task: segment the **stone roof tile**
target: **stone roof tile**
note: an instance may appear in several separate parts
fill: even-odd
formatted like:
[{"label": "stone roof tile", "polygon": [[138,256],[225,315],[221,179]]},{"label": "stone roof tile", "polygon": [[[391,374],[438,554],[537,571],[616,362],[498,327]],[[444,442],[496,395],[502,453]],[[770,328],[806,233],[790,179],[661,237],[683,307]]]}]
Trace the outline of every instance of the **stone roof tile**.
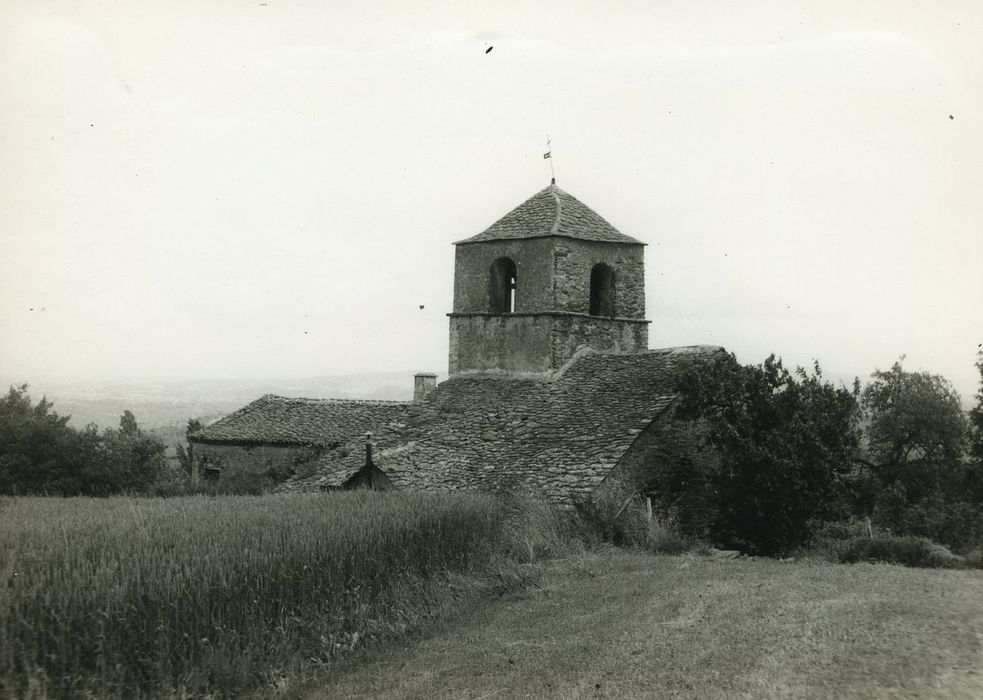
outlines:
[{"label": "stone roof tile", "polygon": [[478,235],[457,242],[458,245],[494,240],[523,239],[551,236],[561,236],[583,240],[644,245],[640,241],[621,233],[602,217],[575,197],[552,184],[522,203]]},{"label": "stone roof tile", "polygon": [[193,442],[227,442],[261,444],[326,446],[337,445],[368,431],[380,430],[390,423],[402,420],[411,402],[291,398],[268,394],[188,437]]},{"label": "stone roof tile", "polygon": [[496,490],[533,489],[560,503],[568,503],[594,489],[631,446],[643,428],[661,416],[677,397],[676,381],[683,366],[723,350],[712,346],[696,346],[627,354],[585,353],[577,356],[551,380],[510,378],[499,375],[458,375],[442,383],[425,401],[415,405],[407,412],[405,429],[381,437],[375,461],[398,488],[443,489],[475,488]]},{"label": "stone roof tile", "polygon": [[677,397],[679,373],[687,366],[724,350],[710,345],[620,354],[582,351],[552,377],[522,378],[498,374],[462,374],[451,377],[421,402],[327,401],[266,396],[195,435],[191,439],[323,445],[331,448],[321,454],[311,474],[289,478],[278,491],[294,491],[343,486],[365,463],[364,432],[373,432],[374,460],[397,488],[428,490],[533,490],[558,503],[570,503],[596,488],[648,425],[664,416]]}]

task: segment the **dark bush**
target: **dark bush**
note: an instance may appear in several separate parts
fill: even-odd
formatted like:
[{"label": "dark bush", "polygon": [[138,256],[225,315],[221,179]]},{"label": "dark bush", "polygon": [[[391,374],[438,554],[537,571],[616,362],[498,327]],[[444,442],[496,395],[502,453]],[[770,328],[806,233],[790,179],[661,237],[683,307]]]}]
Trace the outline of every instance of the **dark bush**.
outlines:
[{"label": "dark bush", "polygon": [[873,519],[876,525],[895,533],[921,537],[942,543],[960,553],[971,550],[983,543],[983,511],[974,503],[936,492],[930,496],[911,502],[903,484],[895,483],[881,493]]},{"label": "dark bush", "polygon": [[812,535],[812,542],[823,540],[846,540],[857,537],[872,537],[874,533],[872,526],[866,519],[851,518],[846,520],[819,522],[813,522],[809,524]]},{"label": "dark bush", "polygon": [[927,539],[918,537],[876,536],[874,537],[854,537],[840,542],[836,548],[838,559],[841,563],[873,562],[899,564],[911,567],[940,568],[961,568],[964,564],[963,559],[953,554],[946,548]]},{"label": "dark bush", "polygon": [[964,560],[967,566],[973,568],[983,569],[983,546],[970,551],[964,556]]},{"label": "dark bush", "polygon": [[123,493],[144,494],[151,490],[165,466],[165,446],[156,436],[141,429],[130,411],[123,411],[119,429],[99,431],[93,424],[78,430],[68,425],[69,416],[59,416],[44,397],[34,405],[25,386],[10,388],[6,396],[0,397],[0,494],[13,495],[43,494],[65,496],[79,495],[100,496]]},{"label": "dark bush", "polygon": [[[800,368],[791,373],[772,355],[760,365],[741,366],[733,355],[720,355],[706,362],[696,363],[680,374],[678,387],[681,397],[676,416],[704,425],[706,442],[717,450],[720,459],[713,469],[677,487],[669,477],[654,485],[657,493],[688,491],[702,504],[715,506],[716,514],[710,525],[709,537],[724,546],[757,554],[779,554],[799,547],[809,538],[809,521],[834,518],[841,514],[840,495],[859,444],[858,384],[851,389],[834,386],[823,378],[817,362],[810,373]],[[681,498],[674,501],[682,511],[691,509]]]}]

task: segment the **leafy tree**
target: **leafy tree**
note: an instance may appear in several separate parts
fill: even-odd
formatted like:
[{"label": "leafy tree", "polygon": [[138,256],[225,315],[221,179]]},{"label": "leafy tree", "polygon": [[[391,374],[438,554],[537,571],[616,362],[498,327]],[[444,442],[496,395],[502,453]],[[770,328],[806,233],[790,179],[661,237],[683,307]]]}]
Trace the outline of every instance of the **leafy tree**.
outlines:
[{"label": "leafy tree", "polygon": [[185,434],[187,444],[177,444],[176,447],[177,458],[180,465],[185,472],[190,475],[192,470],[192,452],[190,446],[190,440],[187,439],[191,434],[200,430],[204,427],[201,421],[197,418],[189,418],[187,424]]},{"label": "leafy tree", "polygon": [[979,514],[983,501],[983,468],[965,458],[970,426],[962,410],[959,395],[944,377],[926,372],[911,372],[904,370],[901,359],[885,371],[874,371],[871,384],[864,388],[861,401],[867,417],[866,457],[862,462],[875,479],[874,514],[878,523],[900,534],[921,535],[954,546],[963,546],[983,535],[983,517]]},{"label": "leafy tree", "polygon": [[873,380],[863,391],[862,404],[869,417],[867,433],[867,451],[874,470],[886,486],[900,481],[917,496],[926,495],[938,489],[946,468],[958,464],[963,454],[967,429],[958,394],[945,378],[925,372],[906,372],[899,360],[888,371],[875,371],[872,375]]},{"label": "leafy tree", "polygon": [[0,400],[0,494],[103,495],[124,492],[144,493],[155,480],[164,463],[164,445],[157,438],[141,431],[131,411],[124,412],[118,430],[107,430],[100,434],[95,426],[90,425],[78,431],[68,425],[69,416],[59,416],[44,397],[34,406],[25,386],[11,387],[7,395]]},{"label": "leafy tree", "polygon": [[121,435],[130,436],[134,436],[139,434],[140,430],[134,415],[129,409],[123,411],[120,421],[120,426],[119,431]]},{"label": "leafy tree", "polygon": [[711,532],[719,542],[768,555],[787,550],[803,543],[809,535],[809,521],[836,514],[840,494],[859,444],[858,386],[837,388],[823,380],[818,362],[811,373],[799,368],[792,374],[772,355],[760,365],[741,366],[733,355],[723,355],[693,366],[681,376],[679,387],[682,397],[677,416],[702,422],[707,441],[717,449],[720,463],[708,477],[719,506]]},{"label": "leafy tree", "polygon": [[[93,495],[101,495],[123,491],[135,493],[146,493],[157,480],[165,466],[165,445],[159,438],[140,429],[132,412],[126,410],[121,417],[119,430],[105,430],[102,436],[101,464],[99,472],[102,478],[92,480],[90,488]],[[100,483],[100,487],[96,491],[95,483]]]},{"label": "leafy tree", "polygon": [[32,404],[26,385],[10,388],[6,396],[0,399],[0,493],[9,494],[39,493],[49,489],[57,492],[72,479],[71,466],[65,458],[75,447],[75,432],[67,424],[70,417],[60,416],[51,410],[51,403],[43,397],[36,405]]},{"label": "leafy tree", "polygon": [[976,406],[971,409],[969,416],[973,431],[972,436],[972,455],[983,462],[983,346],[977,351],[977,360],[975,364],[980,373],[980,378],[981,386],[979,391],[976,395],[977,402]]}]

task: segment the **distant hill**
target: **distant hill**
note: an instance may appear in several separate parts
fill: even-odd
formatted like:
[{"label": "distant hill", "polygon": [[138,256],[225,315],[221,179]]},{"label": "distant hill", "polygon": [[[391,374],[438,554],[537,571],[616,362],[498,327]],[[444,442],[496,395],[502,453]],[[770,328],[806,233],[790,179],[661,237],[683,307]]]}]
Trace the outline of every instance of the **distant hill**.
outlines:
[{"label": "distant hill", "polygon": [[[188,418],[195,417],[208,424],[267,393],[298,397],[393,400],[411,400],[413,392],[413,372],[386,372],[293,379],[176,381],[170,382],[47,382],[29,383],[29,393],[35,401],[45,395],[60,415],[71,415],[71,426],[80,427],[92,423],[101,428],[118,426],[121,413],[127,409],[133,412],[140,426],[168,436],[176,431],[182,435]],[[24,383],[5,379],[3,386]]]}]

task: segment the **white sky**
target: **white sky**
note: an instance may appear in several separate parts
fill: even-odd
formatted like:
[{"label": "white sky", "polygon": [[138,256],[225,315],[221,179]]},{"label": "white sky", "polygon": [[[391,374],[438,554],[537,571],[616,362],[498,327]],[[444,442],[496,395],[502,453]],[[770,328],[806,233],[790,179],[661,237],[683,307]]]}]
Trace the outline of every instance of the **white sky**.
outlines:
[{"label": "white sky", "polygon": [[445,370],[455,241],[477,233],[550,181],[543,140],[551,133],[557,182],[627,234],[646,241],[650,347],[719,343],[751,363],[774,351],[792,365],[819,360],[829,372],[865,375],[907,353],[906,367],[943,373],[967,398],[978,389],[973,361],[983,328],[983,5],[977,2],[789,2],[487,3],[482,10],[469,3],[181,2],[51,2],[5,0],[0,7],[0,374],[17,381],[293,377],[387,370]]}]

